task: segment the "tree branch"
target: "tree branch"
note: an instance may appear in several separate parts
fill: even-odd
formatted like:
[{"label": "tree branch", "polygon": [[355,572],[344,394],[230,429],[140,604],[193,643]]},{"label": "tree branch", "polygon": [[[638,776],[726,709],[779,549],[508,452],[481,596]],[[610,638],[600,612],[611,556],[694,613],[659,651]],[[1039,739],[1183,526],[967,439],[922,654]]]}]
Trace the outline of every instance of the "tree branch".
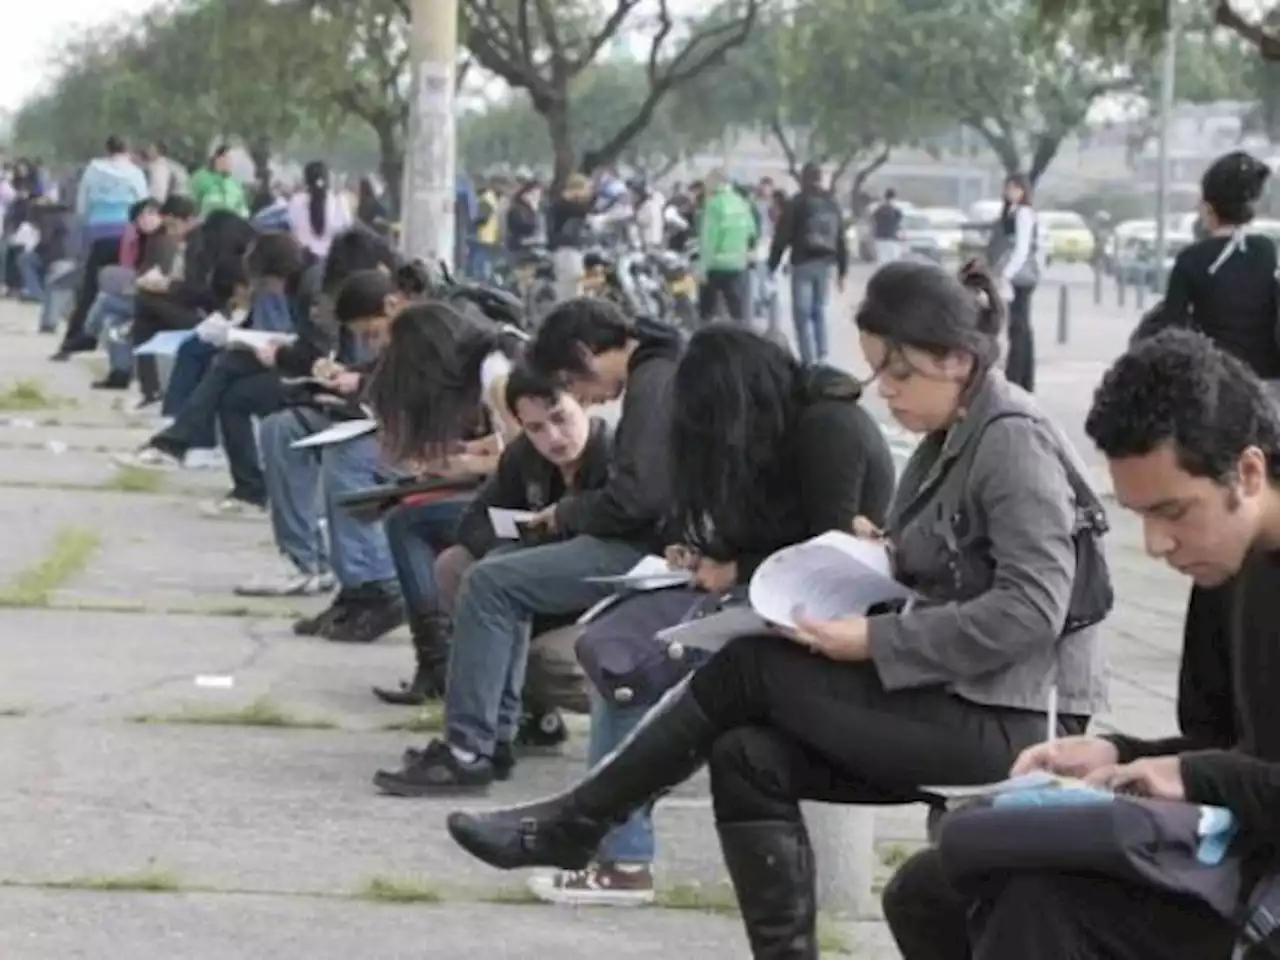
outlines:
[{"label": "tree branch", "polygon": [[1230,0],[1218,0],[1215,10],[1215,23],[1232,32],[1258,49],[1264,59],[1272,61],[1280,60],[1280,37],[1269,31],[1262,23],[1249,20],[1237,11]]}]

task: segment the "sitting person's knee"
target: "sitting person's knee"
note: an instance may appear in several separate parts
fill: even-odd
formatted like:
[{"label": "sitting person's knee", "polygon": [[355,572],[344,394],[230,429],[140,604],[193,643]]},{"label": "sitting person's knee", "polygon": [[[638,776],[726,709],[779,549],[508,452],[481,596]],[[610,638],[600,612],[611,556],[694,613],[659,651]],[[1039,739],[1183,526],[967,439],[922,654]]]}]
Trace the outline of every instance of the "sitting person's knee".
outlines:
[{"label": "sitting person's knee", "polygon": [[783,734],[772,728],[763,726],[740,726],[724,731],[713,743],[708,759],[715,814],[718,822],[751,822],[763,820],[792,819],[795,815],[795,799],[791,796],[790,777],[792,751]]},{"label": "sitting person's knee", "polygon": [[454,608],[465,574],[477,562],[472,554],[463,545],[456,545],[448,548],[438,555],[434,564],[434,570],[438,600],[442,610],[451,613]]}]

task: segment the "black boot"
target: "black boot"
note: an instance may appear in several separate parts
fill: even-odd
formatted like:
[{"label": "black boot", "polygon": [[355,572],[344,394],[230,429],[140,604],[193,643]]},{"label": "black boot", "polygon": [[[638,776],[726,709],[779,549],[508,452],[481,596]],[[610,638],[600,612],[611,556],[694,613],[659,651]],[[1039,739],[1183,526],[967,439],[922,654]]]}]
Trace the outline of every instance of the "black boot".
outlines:
[{"label": "black boot", "polygon": [[754,960],[819,960],[814,857],[803,822],[765,821],[761,822],[717,825],[723,856],[735,890]]},{"label": "black boot", "polygon": [[477,813],[453,812],[446,823],[453,838],[472,855],[499,869],[539,866],[582,869],[591,861],[601,840],[615,824],[623,822],[632,811],[657,799],[701,768],[717,731],[687,690],[687,681],[669,692],[613,753],[594,767],[578,785],[555,797],[520,806]]},{"label": "black boot", "polygon": [[448,617],[440,614],[412,615],[410,620],[416,663],[415,673],[411,683],[402,683],[398,689],[372,688],[375,695],[386,704],[420,706],[428,700],[442,698],[445,692],[451,623]]}]

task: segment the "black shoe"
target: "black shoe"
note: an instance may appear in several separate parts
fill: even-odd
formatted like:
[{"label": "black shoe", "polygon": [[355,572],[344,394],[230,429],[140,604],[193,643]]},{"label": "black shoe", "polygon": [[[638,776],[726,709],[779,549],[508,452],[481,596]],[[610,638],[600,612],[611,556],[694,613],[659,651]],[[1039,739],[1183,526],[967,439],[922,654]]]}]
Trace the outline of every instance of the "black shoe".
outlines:
[{"label": "black shoe", "polygon": [[463,762],[443,740],[433,740],[426,749],[419,753],[399,771],[378,771],[373,778],[374,784],[384,793],[396,796],[415,797],[469,793],[484,794],[495,778],[494,764],[486,757],[478,757],[470,763]]},{"label": "black shoe", "polygon": [[[497,743],[495,748],[491,763],[493,770],[493,779],[497,781],[506,781],[510,780],[517,762],[517,758],[511,744]],[[406,749],[402,755],[403,765],[408,766],[414,764],[426,751],[411,747]]]},{"label": "black shoe", "polygon": [[471,854],[500,870],[537,866],[582,869],[591,861],[600,842],[613,826],[624,821],[636,809],[652,802],[696,772],[703,764],[717,731],[682,684],[666,696],[641,722],[614,753],[591,770],[584,780],[568,791],[544,801],[479,813],[453,812],[446,821],[452,838]]},{"label": "black shoe", "polygon": [[803,822],[767,821],[760,823],[717,824],[723,856],[735,890],[754,960],[818,960],[819,948],[816,926],[817,917],[814,857]]},{"label": "black shoe", "polygon": [[373,643],[403,624],[405,619],[403,602],[396,596],[382,595],[376,598],[359,599],[350,605],[347,615],[324,630],[319,635],[333,642],[360,644]]},{"label": "black shoe", "polygon": [[442,615],[414,615],[409,618],[417,667],[410,683],[401,683],[398,689],[374,687],[372,692],[383,702],[394,705],[420,706],[431,700],[443,698],[445,690],[449,649],[450,619]]},{"label": "black shoe", "polygon": [[92,383],[91,388],[101,390],[124,390],[128,389],[131,383],[131,376],[128,372],[112,371],[101,379]]},{"label": "black shoe", "polygon": [[514,742],[516,748],[524,752],[532,752],[555,751],[568,740],[569,733],[561,712],[555,709],[545,712],[523,714]]},{"label": "black shoe", "polygon": [[347,617],[350,611],[350,603],[348,597],[343,591],[339,591],[332,601],[331,605],[312,617],[300,619],[294,622],[293,631],[297,636],[319,636]]}]

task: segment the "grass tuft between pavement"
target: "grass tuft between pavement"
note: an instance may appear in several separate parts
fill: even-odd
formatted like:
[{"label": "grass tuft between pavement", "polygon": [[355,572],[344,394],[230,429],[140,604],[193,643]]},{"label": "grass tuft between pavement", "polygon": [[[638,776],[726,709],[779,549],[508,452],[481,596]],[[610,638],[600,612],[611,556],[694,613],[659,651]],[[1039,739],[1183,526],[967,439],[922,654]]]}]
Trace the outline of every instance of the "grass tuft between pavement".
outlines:
[{"label": "grass tuft between pavement", "polygon": [[140,724],[182,724],[202,726],[232,726],[324,730],[338,729],[338,724],[322,718],[298,717],[264,697],[242,706],[226,708],[208,708],[200,706],[188,706],[176,712],[144,714],[131,717],[129,721]]},{"label": "grass tuft between pavement", "polygon": [[42,558],[16,575],[10,583],[0,588],[0,607],[44,607],[49,605],[51,595],[85,569],[102,544],[96,531],[78,527],[64,527],[57,532],[49,549]]}]

